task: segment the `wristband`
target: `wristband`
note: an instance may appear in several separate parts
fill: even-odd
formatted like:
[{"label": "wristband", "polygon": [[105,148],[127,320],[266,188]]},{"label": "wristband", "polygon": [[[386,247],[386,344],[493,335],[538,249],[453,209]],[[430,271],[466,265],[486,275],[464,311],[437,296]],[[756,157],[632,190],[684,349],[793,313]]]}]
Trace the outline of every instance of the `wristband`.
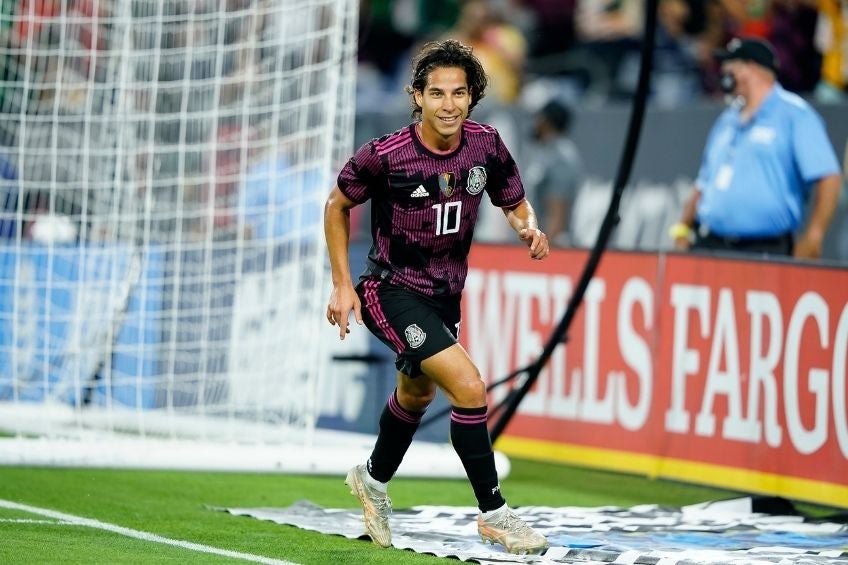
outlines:
[{"label": "wristband", "polygon": [[680,222],[673,225],[669,228],[668,234],[671,239],[676,240],[682,238],[689,238],[691,231],[690,226],[684,223]]}]

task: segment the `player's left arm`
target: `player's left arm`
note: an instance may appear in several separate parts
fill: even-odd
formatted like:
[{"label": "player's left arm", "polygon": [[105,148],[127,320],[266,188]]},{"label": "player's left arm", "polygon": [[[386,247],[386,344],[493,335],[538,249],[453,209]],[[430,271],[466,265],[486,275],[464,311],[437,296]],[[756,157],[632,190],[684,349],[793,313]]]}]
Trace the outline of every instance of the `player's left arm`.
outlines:
[{"label": "player's left arm", "polygon": [[837,205],[841,188],[841,173],[837,157],[832,144],[829,139],[824,121],[815,111],[806,108],[806,111],[793,113],[792,132],[792,146],[795,162],[802,179],[814,183],[814,193],[807,225],[794,246],[793,255],[799,258],[816,258],[821,256],[822,244]]},{"label": "player's left arm", "polygon": [[807,225],[794,247],[793,255],[798,258],[817,258],[821,256],[823,240],[831,221],[839,199],[841,187],[841,177],[837,173],[821,178],[816,182],[812,206]]},{"label": "player's left arm", "polygon": [[536,215],[530,203],[525,198],[516,206],[512,208],[503,208],[503,211],[512,228],[516,231],[520,240],[524,241],[528,245],[530,258],[539,260],[544,259],[549,253],[549,245],[547,235],[539,229]]}]

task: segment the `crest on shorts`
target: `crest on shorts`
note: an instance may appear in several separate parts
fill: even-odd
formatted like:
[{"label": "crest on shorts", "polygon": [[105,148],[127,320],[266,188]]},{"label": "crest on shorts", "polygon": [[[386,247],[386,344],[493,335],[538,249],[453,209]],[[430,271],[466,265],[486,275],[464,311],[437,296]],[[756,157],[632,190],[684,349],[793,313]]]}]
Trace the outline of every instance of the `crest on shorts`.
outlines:
[{"label": "crest on shorts", "polygon": [[446,197],[450,197],[454,193],[456,181],[456,175],[452,172],[444,172],[439,175],[438,179],[439,185],[441,191]]},{"label": "crest on shorts", "polygon": [[421,346],[424,342],[426,338],[426,334],[420,327],[415,324],[410,324],[405,330],[405,337],[411,348],[415,349]]},{"label": "crest on shorts", "polygon": [[486,185],[487,175],[485,167],[481,166],[476,166],[470,169],[466,189],[469,194],[476,195],[482,191]]}]

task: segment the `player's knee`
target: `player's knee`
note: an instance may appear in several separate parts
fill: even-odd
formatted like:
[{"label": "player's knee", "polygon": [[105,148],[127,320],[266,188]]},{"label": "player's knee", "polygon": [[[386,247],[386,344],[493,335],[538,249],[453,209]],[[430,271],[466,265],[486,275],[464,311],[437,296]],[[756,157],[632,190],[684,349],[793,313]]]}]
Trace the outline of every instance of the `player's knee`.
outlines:
[{"label": "player's knee", "polygon": [[479,374],[475,372],[475,374],[457,380],[451,391],[453,398],[453,405],[461,407],[474,408],[486,405],[486,386]]},{"label": "player's knee", "polygon": [[436,389],[434,387],[427,389],[420,389],[406,390],[398,388],[397,393],[398,401],[403,408],[412,412],[423,412],[428,407],[435,397]]}]

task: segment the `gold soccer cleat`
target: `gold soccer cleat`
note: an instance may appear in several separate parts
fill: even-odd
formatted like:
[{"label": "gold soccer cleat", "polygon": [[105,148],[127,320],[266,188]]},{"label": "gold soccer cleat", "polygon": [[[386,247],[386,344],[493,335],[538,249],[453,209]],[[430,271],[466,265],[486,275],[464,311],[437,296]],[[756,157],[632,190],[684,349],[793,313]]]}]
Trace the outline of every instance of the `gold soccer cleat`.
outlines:
[{"label": "gold soccer cleat", "polygon": [[512,511],[507,507],[488,519],[484,519],[482,515],[478,515],[478,531],[481,538],[484,542],[503,545],[509,554],[533,554],[540,553],[549,547],[545,537],[536,532]]},{"label": "gold soccer cleat", "polygon": [[391,547],[391,533],[388,520],[392,510],[391,502],[387,494],[381,492],[371,487],[366,483],[365,478],[367,471],[365,465],[357,465],[348,472],[345,482],[351,489],[351,494],[357,496],[363,509],[363,514],[366,530],[374,543],[383,547]]}]

